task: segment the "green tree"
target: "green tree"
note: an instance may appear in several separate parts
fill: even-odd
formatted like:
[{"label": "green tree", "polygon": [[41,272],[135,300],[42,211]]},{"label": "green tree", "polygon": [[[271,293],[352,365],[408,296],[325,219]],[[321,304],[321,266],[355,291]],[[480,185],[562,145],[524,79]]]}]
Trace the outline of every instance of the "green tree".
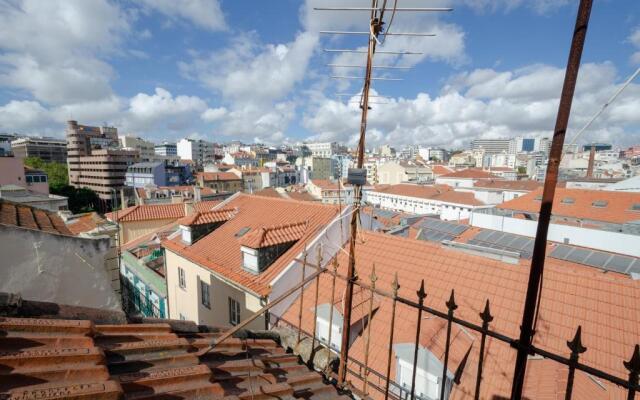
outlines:
[{"label": "green tree", "polygon": [[69,209],[73,214],[87,212],[96,210],[99,203],[99,197],[94,191],[88,188],[77,188],[67,185],[60,188],[55,194],[67,197]]},{"label": "green tree", "polygon": [[525,174],[527,171],[526,167],[522,166],[520,166],[517,168],[517,172],[520,174]]},{"label": "green tree", "polygon": [[68,185],[68,172],[67,165],[62,163],[52,162],[48,163],[37,157],[28,157],[23,160],[25,165],[45,172],[48,176],[49,185],[51,193],[55,194],[64,187]]}]

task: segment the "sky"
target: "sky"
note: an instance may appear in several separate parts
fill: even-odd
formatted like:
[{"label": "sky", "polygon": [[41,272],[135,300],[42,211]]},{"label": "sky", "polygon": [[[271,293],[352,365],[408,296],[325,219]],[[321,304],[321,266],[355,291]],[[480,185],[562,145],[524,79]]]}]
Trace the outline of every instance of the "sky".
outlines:
[{"label": "sky", "polygon": [[[355,97],[337,97],[340,93],[357,94],[362,87],[362,80],[331,79],[332,75],[364,76],[363,68],[330,67],[326,64],[365,65],[365,54],[328,52],[324,49],[366,49],[367,37],[319,34],[321,30],[368,30],[368,12],[318,11],[312,8],[339,6],[368,7],[371,3],[365,0],[0,0],[0,131],[64,137],[64,121],[72,119],[86,125],[115,125],[121,134],[132,134],[158,142],[190,137],[222,142],[237,140],[275,144],[314,140],[355,143],[360,128],[360,112]],[[407,67],[411,69],[374,69],[374,76],[404,79],[400,81],[374,81],[372,103],[368,125],[367,144],[426,145],[462,148],[474,138],[535,137],[552,135],[579,0],[398,0],[398,7],[453,7],[453,12],[423,13],[397,12],[389,32],[436,33],[435,37],[388,36],[378,51],[415,51],[423,54],[396,56],[376,54],[374,65]],[[640,65],[640,0],[594,0],[568,134],[575,134]],[[580,141],[606,141],[621,146],[640,144],[640,78],[636,79],[583,136]]]}]

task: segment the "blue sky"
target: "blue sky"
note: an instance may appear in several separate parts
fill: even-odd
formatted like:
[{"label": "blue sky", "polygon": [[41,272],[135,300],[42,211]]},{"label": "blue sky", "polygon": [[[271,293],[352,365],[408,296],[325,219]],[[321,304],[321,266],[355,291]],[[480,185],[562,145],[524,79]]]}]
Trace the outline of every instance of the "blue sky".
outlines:
[{"label": "blue sky", "polygon": [[[272,143],[293,142],[308,139],[354,142],[359,127],[358,105],[336,97],[335,93],[357,93],[361,82],[329,79],[331,74],[358,75],[362,70],[330,69],[325,63],[364,64],[364,54],[326,54],[322,48],[356,48],[366,45],[366,37],[329,37],[317,34],[321,29],[366,30],[367,13],[312,11],[313,6],[369,5],[367,0],[279,0],[275,1],[221,0],[59,0],[0,0],[0,131],[63,136],[64,120],[72,118],[86,124],[112,123],[122,131],[160,141],[189,136],[224,142],[235,139]],[[390,38],[379,50],[421,50],[425,55],[396,58],[377,56],[377,64],[412,66],[410,71],[385,71],[383,76],[405,78],[399,82],[375,82],[374,91],[387,97],[371,111],[368,143],[423,144],[461,147],[474,137],[549,136],[552,131],[578,0],[398,0],[399,6],[453,6],[454,12],[438,14],[398,14],[390,30],[438,33],[437,38]],[[569,132],[584,124],[640,64],[640,2],[633,0],[595,0]],[[635,82],[585,135],[584,140],[607,140],[623,146],[640,142],[640,82]]]}]

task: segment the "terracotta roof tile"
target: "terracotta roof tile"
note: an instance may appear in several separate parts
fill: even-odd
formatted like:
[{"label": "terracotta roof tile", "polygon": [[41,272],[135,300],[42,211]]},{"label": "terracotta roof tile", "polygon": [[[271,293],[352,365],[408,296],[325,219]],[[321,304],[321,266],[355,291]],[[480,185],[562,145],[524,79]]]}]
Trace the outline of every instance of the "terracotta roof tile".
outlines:
[{"label": "terracotta roof tile", "polygon": [[82,233],[91,231],[108,222],[107,221],[94,212],[90,212],[66,221],[66,226],[74,235],[78,235]]},{"label": "terracotta roof tile", "polygon": [[202,172],[197,174],[198,179],[202,179],[205,181],[233,181],[242,180],[239,176],[231,172]]},{"label": "terracotta roof tile", "polygon": [[[359,279],[367,284],[374,264],[377,277],[376,287],[387,292],[397,272],[400,285],[399,296],[415,300],[420,281],[424,279],[427,293],[425,305],[446,313],[445,304],[453,288],[458,308],[455,312],[457,317],[480,325],[478,314],[489,299],[493,318],[491,329],[514,338],[518,337],[529,270],[527,265],[514,265],[446,248],[437,244],[370,232],[362,232],[355,249],[356,269]],[[547,258],[540,310],[540,322],[535,340],[537,346],[557,354],[568,354],[566,342],[572,338],[578,325],[582,325],[583,343],[589,350],[581,356],[581,362],[625,379],[628,373],[621,362],[628,359],[640,335],[640,282],[621,275],[607,274],[569,262]],[[481,398],[492,399],[509,398],[515,351],[507,344],[489,338],[487,344]],[[472,399],[474,393],[480,334],[453,324],[450,361],[453,369],[461,363],[467,350],[471,348],[459,385],[455,384],[450,399]],[[371,322],[371,344],[368,361],[374,370],[384,375],[386,371],[392,301],[386,297],[380,299],[380,305]],[[548,389],[555,394],[552,399],[563,398],[562,375],[549,372],[563,369],[545,364],[528,370],[526,381],[527,390],[534,390],[531,399],[544,399],[543,394]],[[442,361],[444,345],[442,320],[425,313],[420,342]],[[397,303],[394,339],[395,344],[415,342],[416,309]],[[603,389],[594,392],[587,375],[575,378],[586,386],[574,391],[573,399],[624,399],[624,392],[615,385],[603,382]],[[319,304],[330,303],[332,280],[330,274],[322,274],[320,280]],[[366,334],[356,335],[348,355],[363,363]],[[284,320],[297,323],[299,297],[284,314]],[[313,308],[315,285],[310,285],[303,296],[304,308]],[[347,252],[338,252],[338,273],[344,277],[347,267]],[[303,330],[311,332],[313,328],[313,313],[303,314]],[[337,279],[335,297],[340,298],[345,288],[344,281]],[[349,376],[361,389],[362,380],[356,373]],[[380,394],[372,390],[373,398],[381,398]],[[393,365],[391,378],[395,377],[396,369]]]},{"label": "terracotta roof tile", "polygon": [[251,248],[256,249],[272,246],[280,244],[293,242],[299,240],[304,234],[308,225],[307,221],[300,221],[302,222],[297,222],[267,227],[261,227],[242,236],[239,240],[240,245]]},{"label": "terracotta roof tile", "polygon": [[[556,188],[552,213],[556,216],[561,216],[616,223],[624,223],[640,219],[640,212],[632,210],[633,204],[640,204],[640,193],[578,189]],[[496,208],[539,213],[541,201],[537,200],[542,194],[542,188],[501,204]],[[593,202],[605,201],[606,205],[602,207],[596,207]]]},{"label": "terracotta roof tile", "polygon": [[506,180],[478,180],[474,185],[474,187],[492,189],[501,189],[521,191],[530,191],[535,190],[542,187],[543,183],[538,181],[530,180],[518,180],[514,181]]},{"label": "terracotta roof tile", "polygon": [[498,178],[497,176],[481,169],[475,168],[468,168],[470,169],[465,169],[453,172],[439,176],[442,178],[448,178],[469,179],[487,179]]},{"label": "terracotta roof tile", "polygon": [[0,224],[13,226],[26,229],[37,230],[50,233],[72,236],[73,234],[67,227],[62,220],[57,214],[47,211],[26,205],[12,202],[0,199]]},{"label": "terracotta roof tile", "polygon": [[472,192],[455,191],[450,186],[444,185],[428,185],[406,184],[400,184],[383,187],[374,191],[377,192],[409,197],[435,200],[444,202],[477,206],[485,205],[484,203],[476,199]]},{"label": "terracotta roof tile", "polygon": [[[223,203],[220,207],[239,209],[236,216],[190,246],[182,242],[180,238],[162,241],[165,248],[202,266],[211,269],[253,292],[259,295],[267,295],[270,291],[269,283],[304,249],[305,241],[314,237],[339,214],[338,206],[284,199],[279,199],[238,193]],[[249,232],[264,227],[285,224],[292,221],[308,221],[308,226],[301,238],[269,267],[257,276],[243,269],[240,245],[236,234],[245,228],[249,228]]]},{"label": "terracotta roof tile", "polygon": [[[116,211],[105,214],[106,218],[113,221],[123,222],[152,220],[171,219],[177,219],[185,216],[185,203],[178,203],[176,204],[167,204],[141,205],[129,207],[123,210]],[[208,211],[220,203],[220,201],[201,201],[193,204],[196,211]]]},{"label": "terracotta roof tile", "polygon": [[209,211],[197,212],[189,216],[183,217],[176,222],[181,225],[190,226],[198,225],[207,224],[215,222],[220,222],[227,221],[234,217],[237,212],[238,211],[234,209],[227,208],[223,209]]}]

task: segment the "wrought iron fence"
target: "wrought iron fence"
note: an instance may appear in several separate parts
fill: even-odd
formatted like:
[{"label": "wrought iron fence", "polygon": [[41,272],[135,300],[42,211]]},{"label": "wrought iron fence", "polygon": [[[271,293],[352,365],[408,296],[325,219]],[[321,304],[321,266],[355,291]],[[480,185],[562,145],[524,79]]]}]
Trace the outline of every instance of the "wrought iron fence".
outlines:
[{"label": "wrought iron fence", "polygon": [[121,276],[120,283],[121,281],[121,293],[123,309],[127,315],[135,314],[139,313],[147,317],[158,318],[164,318],[166,317],[156,305],[148,299],[149,298],[136,287],[125,277]]},{"label": "wrought iron fence", "polygon": [[[526,345],[520,345],[519,340],[492,329],[494,317],[491,313],[490,300],[486,300],[484,309],[478,316],[477,322],[462,319],[456,316],[457,305],[454,289],[450,294],[449,299],[445,302],[446,312],[438,310],[425,304],[426,293],[423,280],[415,298],[408,298],[397,295],[400,284],[396,275],[389,292],[376,286],[375,268],[368,279],[357,279],[353,283],[368,294],[367,307],[367,316],[371,322],[373,308],[374,294],[391,300],[391,332],[387,344],[387,356],[386,371],[376,371],[369,362],[371,323],[362,333],[365,345],[364,360],[357,360],[347,354],[347,358],[338,360],[353,376],[360,380],[360,385],[355,386],[350,382],[346,382],[344,387],[363,397],[371,394],[375,391],[386,399],[401,400],[410,399],[431,400],[431,398],[420,396],[415,392],[418,360],[418,350],[420,346],[421,323],[425,314],[446,321],[446,337],[444,354],[442,358],[443,368],[439,388],[439,399],[446,399],[448,395],[446,388],[447,375],[451,346],[451,328],[455,324],[479,335],[479,350],[473,395],[476,400],[480,398],[486,355],[486,346],[487,338],[492,338],[507,345],[516,350]],[[282,323],[298,331],[298,343],[304,334],[311,338],[314,351],[320,346],[327,348],[332,339],[333,307],[330,307],[328,340],[320,340],[316,333],[316,323],[318,316],[318,306],[319,280],[324,275],[328,275],[331,282],[331,305],[334,301],[337,281],[347,282],[347,277],[338,273],[338,264],[336,258],[325,268],[309,263],[305,257],[299,261],[304,272],[299,283],[249,318],[220,337],[212,347],[232,336],[237,331],[268,311],[272,307],[290,296],[298,295],[297,321],[290,321],[270,315],[271,320],[278,324]],[[528,353],[532,356],[538,356],[566,366],[568,371],[565,395],[565,399],[571,399],[574,387],[574,379],[576,371],[581,371],[594,377],[621,387],[626,391],[628,400],[635,399],[636,393],[640,393],[639,379],[640,371],[640,346],[636,345],[634,349],[629,349],[631,357],[628,361],[622,361],[629,375],[624,379],[580,362],[580,358],[587,350],[582,343],[582,328],[578,325],[574,337],[567,342],[567,354],[557,354],[534,345],[526,346]],[[417,314],[411,383],[410,387],[403,387],[392,379],[391,370],[397,309],[397,304],[402,304],[415,310]],[[310,286],[314,288],[314,307],[312,332],[307,332],[302,328],[304,295]],[[378,379],[384,386],[370,382],[370,376]],[[310,275],[307,268],[315,269]],[[332,346],[330,350],[336,353],[336,349]],[[378,342],[376,346],[384,345]],[[332,378],[338,380],[334,374]]]}]

